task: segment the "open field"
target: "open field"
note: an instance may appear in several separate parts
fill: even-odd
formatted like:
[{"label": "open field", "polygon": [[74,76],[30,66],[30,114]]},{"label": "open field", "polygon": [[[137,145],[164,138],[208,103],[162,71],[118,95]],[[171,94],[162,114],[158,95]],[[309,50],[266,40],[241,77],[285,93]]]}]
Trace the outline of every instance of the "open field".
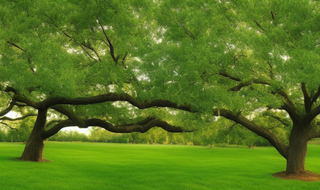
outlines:
[{"label": "open field", "polygon": [[[291,189],[319,189],[320,182],[306,182],[278,179],[271,176],[271,174],[285,169],[285,161],[272,147],[261,147],[253,149],[241,148],[216,148],[210,149],[206,147],[166,145],[142,145],[120,144],[88,143],[68,143],[46,142],[44,153],[44,157],[52,162],[46,163],[23,162],[14,159],[20,156],[25,144],[11,143],[0,143],[0,189],[8,190],[13,189],[55,189],[74,189],[78,190],[99,189],[108,189],[112,190],[123,189],[162,189],[166,190],[171,189],[225,189]],[[320,145],[310,144],[305,169],[320,173]]]}]

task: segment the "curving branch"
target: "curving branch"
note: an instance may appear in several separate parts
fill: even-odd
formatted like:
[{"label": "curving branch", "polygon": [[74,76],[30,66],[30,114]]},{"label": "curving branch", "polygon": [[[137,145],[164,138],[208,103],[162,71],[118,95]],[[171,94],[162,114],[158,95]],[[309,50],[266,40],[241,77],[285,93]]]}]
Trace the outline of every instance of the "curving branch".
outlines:
[{"label": "curving branch", "polygon": [[100,63],[101,61],[101,59],[99,55],[95,49],[89,45],[88,45],[84,43],[82,43],[83,46],[89,49],[94,52],[97,57],[98,57],[99,61]]},{"label": "curving branch", "polygon": [[40,108],[40,104],[37,102],[35,102],[31,100],[24,96],[17,93],[15,93],[14,97],[13,95],[13,100],[17,102],[17,103],[21,102],[19,103],[25,103],[27,105],[32,107],[36,109]]},{"label": "curving branch", "polygon": [[[81,127],[82,128],[86,128],[90,126],[94,126],[103,128],[109,131],[116,133],[124,133],[139,132],[143,133],[154,127],[160,127],[165,130],[169,132],[193,132],[191,131],[185,130],[180,127],[174,126],[171,125],[164,121],[153,117],[149,117],[145,119],[136,123],[129,124],[123,125],[114,125],[110,123],[100,119],[91,119],[83,120],[83,123],[87,124],[86,125]],[[68,119],[69,120],[65,120],[61,121],[56,125],[52,128],[48,130],[43,133],[43,138],[45,139],[50,137],[58,132],[63,128],[69,126],[76,126],[74,122],[72,120]]]},{"label": "curving branch", "polygon": [[226,73],[227,72],[221,71],[220,70],[219,75],[220,75],[224,77],[228,78],[234,81],[239,82],[236,86],[229,88],[228,92],[229,91],[239,91],[244,87],[245,87],[249,86],[253,84],[257,84],[270,85],[270,83],[264,80],[257,79],[253,79],[250,81],[246,82],[242,82],[243,81],[239,78]]},{"label": "curving branch", "polygon": [[46,109],[56,105],[61,105],[65,104],[74,105],[84,105],[100,103],[108,102],[113,101],[126,101],[140,109],[144,109],[154,107],[168,107],[182,110],[192,112],[194,112],[189,105],[179,105],[170,101],[166,100],[162,100],[144,101],[138,100],[126,93],[122,93],[118,94],[114,93],[109,93],[105,94],[96,96],[79,98],[67,98],[57,97],[49,98],[41,102],[34,102],[21,95],[14,95],[13,99],[18,102],[22,102],[36,109]]},{"label": "curving branch", "polygon": [[19,94],[18,91],[13,88],[14,87],[7,86],[6,88],[5,86],[4,92],[6,92],[10,93],[11,92],[17,95]]},{"label": "curving branch", "polygon": [[[294,104],[288,95],[284,90],[280,89],[273,91],[272,94],[275,95],[277,94],[283,97],[285,101],[284,101],[282,106],[279,108],[288,112],[288,113],[294,122],[300,119],[299,114],[298,116],[297,110]],[[251,81],[245,82],[241,82],[241,80],[240,78],[236,77],[230,75],[225,72],[221,71],[220,73],[219,71],[219,75],[223,76],[237,82],[240,82],[235,86],[229,89],[228,91],[239,91],[244,87],[250,86],[252,84],[256,84],[269,85],[271,84],[267,81],[258,79],[254,79]],[[319,107],[319,113],[320,111],[320,105]],[[319,94],[320,96],[320,91]]]},{"label": "curving branch", "polygon": [[273,94],[278,94],[284,98],[285,99],[284,103],[281,107],[281,109],[283,109],[289,114],[291,118],[294,122],[299,120],[300,118],[298,112],[297,114],[297,109],[286,92],[280,89],[279,89]]},{"label": "curving branch", "polygon": [[6,123],[2,122],[0,122],[0,124],[4,125],[12,130],[14,130],[18,131],[18,129],[16,128],[11,127],[11,126]]},{"label": "curving branch", "polygon": [[56,105],[51,108],[65,115],[77,126],[81,128],[86,128],[86,124],[77,116],[69,109],[65,106],[61,105]]},{"label": "curving branch", "polygon": [[15,105],[15,101],[11,101],[8,107],[0,112],[0,116],[4,116],[5,115],[11,111]]},{"label": "curving branch", "polygon": [[[99,56],[96,51],[92,48],[90,48],[86,46],[83,44],[79,44],[75,38],[74,38],[70,35],[64,31],[62,30],[61,32],[67,37],[74,41],[75,44],[79,45],[84,52],[92,59],[95,61],[98,61],[85,49],[87,48],[93,51],[97,56],[98,57],[100,62],[101,62],[101,60]],[[57,28],[59,28],[55,21],[48,15],[46,13],[45,16],[49,18],[50,22]],[[85,46],[86,48],[84,48]]]},{"label": "curving branch", "polygon": [[258,135],[268,140],[277,150],[284,158],[288,158],[288,146],[286,145],[277,138],[275,134],[274,134],[270,131],[264,128],[259,126],[255,123],[254,122],[249,120],[240,114],[234,114],[233,112],[226,109],[214,109],[213,111],[213,115],[217,116],[221,116],[240,124]]},{"label": "curving branch", "polygon": [[283,125],[287,127],[291,126],[292,124],[289,119],[285,119],[278,116],[270,112],[265,112],[264,111],[263,116],[268,116],[278,121]]},{"label": "curving branch", "polygon": [[[64,31],[62,31],[63,34],[74,41],[75,43],[75,44],[79,45],[88,56],[95,61],[97,61],[84,47],[84,46],[87,47],[83,44],[79,44],[76,40],[77,39],[75,39]],[[101,60],[99,56],[97,55],[99,54],[95,54],[98,56],[100,63],[101,61]],[[89,49],[91,48],[86,47]],[[93,51],[92,49],[94,48],[90,49]],[[96,53],[95,50],[94,52]]]},{"label": "curving branch", "polygon": [[117,64],[119,57],[118,55],[116,58],[113,45],[111,42],[111,41],[107,35],[99,18],[97,18],[99,24],[108,43],[107,42],[107,46],[108,46],[110,50],[110,54],[116,65],[117,65]]}]

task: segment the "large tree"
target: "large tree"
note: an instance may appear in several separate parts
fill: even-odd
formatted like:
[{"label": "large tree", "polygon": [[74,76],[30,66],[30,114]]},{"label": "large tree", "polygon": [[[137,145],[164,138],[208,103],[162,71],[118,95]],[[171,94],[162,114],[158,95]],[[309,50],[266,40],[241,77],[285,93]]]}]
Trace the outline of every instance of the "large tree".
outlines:
[{"label": "large tree", "polygon": [[[27,106],[37,112],[37,117],[31,134],[21,158],[22,160],[43,161],[43,141],[56,133],[62,128],[68,126],[77,126],[81,127],[98,126],[113,132],[129,133],[135,131],[144,132],[152,127],[157,126],[172,132],[183,132],[182,128],[174,126],[161,119],[151,116],[139,117],[133,112],[128,109],[119,108],[123,112],[113,117],[132,118],[131,123],[127,118],[126,123],[111,123],[109,117],[117,106],[111,103],[118,101],[125,101],[139,109],[144,109],[154,107],[170,107],[190,111],[189,107],[171,102],[170,99],[165,100],[157,99],[148,95],[140,96],[139,92],[145,91],[141,85],[146,78],[140,72],[139,57],[143,56],[145,47],[150,43],[154,43],[152,25],[155,23],[146,23],[146,19],[139,14],[147,11],[151,2],[131,1],[123,1],[119,3],[101,0],[62,1],[26,1],[3,1],[1,5],[0,44],[0,62],[1,72],[0,81],[3,97],[12,102],[4,111],[5,112],[16,106]],[[88,106],[88,104],[95,104],[95,106]]]},{"label": "large tree", "polygon": [[[58,131],[62,126],[75,125],[84,127],[89,125],[110,126],[102,114],[109,102],[126,101],[141,109],[153,107],[169,107],[189,111],[195,111],[202,115],[198,119],[206,118],[210,115],[223,117],[240,124],[269,141],[287,161],[286,174],[306,173],[304,166],[308,140],[320,136],[317,119],[320,112],[318,100],[320,95],[319,76],[319,32],[317,27],[320,23],[319,5],[318,1],[282,1],[274,0],[252,1],[204,1],[169,1],[124,1],[117,3],[110,1],[60,1],[42,1],[4,2],[1,6],[1,66],[3,73],[0,77],[3,91],[9,94],[16,103],[32,107],[38,111],[38,117],[22,158],[28,160],[42,160],[42,139]],[[68,117],[48,130],[44,130],[49,109],[60,113]],[[289,143],[285,142],[279,137],[277,127],[266,125],[266,120],[290,129]],[[149,122],[167,122],[154,118],[141,119],[142,126]],[[262,121],[256,116],[267,118]],[[93,107],[86,105],[96,103]],[[85,117],[87,109],[89,117]]]},{"label": "large tree", "polygon": [[[165,83],[170,90],[168,94],[175,94],[177,100],[188,103],[195,110],[207,115],[211,112],[215,116],[221,116],[240,124],[268,140],[287,161],[286,174],[305,174],[305,159],[307,151],[307,144],[309,140],[320,137],[320,129],[318,125],[320,87],[319,44],[320,37],[319,30],[320,18],[318,1],[284,1],[274,0],[252,1],[228,1],[220,0],[218,1],[186,1],[182,2],[170,1],[160,1],[154,19],[161,31],[156,38],[162,40],[152,48],[153,55],[157,51],[162,53],[157,62],[145,72],[150,74],[153,70],[165,68],[167,74],[160,78],[150,75],[157,84]],[[280,125],[290,131],[289,142],[284,141],[278,134]],[[144,57],[142,61],[150,64],[155,57]],[[270,125],[265,122],[270,120]]]}]

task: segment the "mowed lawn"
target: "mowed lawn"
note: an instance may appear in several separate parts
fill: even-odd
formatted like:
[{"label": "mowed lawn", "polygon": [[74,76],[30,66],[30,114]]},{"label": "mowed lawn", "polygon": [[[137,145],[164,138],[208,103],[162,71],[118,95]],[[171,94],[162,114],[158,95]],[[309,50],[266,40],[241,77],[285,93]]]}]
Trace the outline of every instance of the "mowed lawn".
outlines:
[{"label": "mowed lawn", "polygon": [[[257,189],[270,189],[274,190],[283,189],[320,189],[320,182],[306,182],[278,179],[270,176],[274,173],[285,169],[285,161],[272,147],[259,147],[254,149],[240,148],[216,148],[210,149],[206,147],[167,145],[143,145],[121,144],[89,143],[45,142],[44,158],[52,162],[46,163],[23,162],[15,159],[20,156],[25,144],[13,143],[0,143],[0,189],[6,190],[15,189],[45,190],[72,189],[76,190],[105,189],[111,190],[128,189],[140,190],[147,189],[165,190],[172,189],[176,190],[211,189],[242,189],[246,190]],[[306,169],[320,173],[320,145],[310,144],[306,164]]]}]

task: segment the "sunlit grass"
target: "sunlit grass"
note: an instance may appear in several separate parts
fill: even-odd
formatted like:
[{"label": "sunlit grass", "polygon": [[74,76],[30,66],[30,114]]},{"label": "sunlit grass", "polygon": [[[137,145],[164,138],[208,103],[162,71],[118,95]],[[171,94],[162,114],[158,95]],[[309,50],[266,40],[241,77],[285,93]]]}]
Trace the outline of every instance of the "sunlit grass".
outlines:
[{"label": "sunlit grass", "polygon": [[[285,161],[272,147],[251,149],[243,148],[216,148],[210,149],[206,147],[166,145],[142,145],[120,144],[88,143],[64,143],[46,142],[44,156],[50,163],[23,162],[13,159],[21,155],[24,145],[15,143],[0,143],[0,189],[8,190],[13,189],[105,189],[136,189],[140,190],[147,189],[216,189],[310,189],[316,189],[320,187],[320,182],[307,182],[284,180],[272,177],[271,174],[285,169]],[[309,152],[306,165],[307,170],[320,173],[320,145],[309,145]]]}]

